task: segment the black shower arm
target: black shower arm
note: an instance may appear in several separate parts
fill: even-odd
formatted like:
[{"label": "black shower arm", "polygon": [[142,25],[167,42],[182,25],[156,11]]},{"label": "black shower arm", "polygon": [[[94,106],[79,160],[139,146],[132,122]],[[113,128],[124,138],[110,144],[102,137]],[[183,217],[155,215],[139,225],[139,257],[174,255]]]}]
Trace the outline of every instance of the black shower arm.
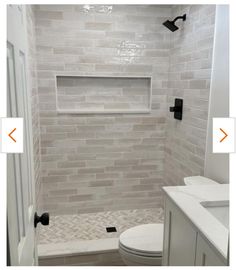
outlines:
[{"label": "black shower arm", "polygon": [[185,22],[186,18],[186,14],[182,15],[184,16],[179,16],[175,18],[172,22],[174,23],[179,19],[183,19]]}]

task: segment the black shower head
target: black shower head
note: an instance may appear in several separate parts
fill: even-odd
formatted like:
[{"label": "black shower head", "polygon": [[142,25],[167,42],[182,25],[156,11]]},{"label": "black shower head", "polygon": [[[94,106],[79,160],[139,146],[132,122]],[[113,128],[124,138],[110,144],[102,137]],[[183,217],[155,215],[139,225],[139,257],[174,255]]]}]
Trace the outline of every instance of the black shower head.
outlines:
[{"label": "black shower head", "polygon": [[176,17],[173,21],[168,20],[163,23],[163,25],[169,29],[169,30],[173,32],[179,29],[175,24],[175,23],[178,19],[182,19],[184,22],[186,19],[186,14],[182,15],[184,16],[180,16]]},{"label": "black shower head", "polygon": [[173,22],[174,21],[170,21],[168,20],[164,22],[163,25],[167,27],[167,28],[173,32],[179,29]]}]

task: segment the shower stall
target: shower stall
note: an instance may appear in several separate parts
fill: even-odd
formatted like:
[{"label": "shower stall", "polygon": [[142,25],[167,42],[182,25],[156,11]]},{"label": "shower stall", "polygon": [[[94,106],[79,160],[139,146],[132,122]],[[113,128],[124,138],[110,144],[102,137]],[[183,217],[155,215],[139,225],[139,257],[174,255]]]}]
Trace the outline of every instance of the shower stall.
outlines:
[{"label": "shower stall", "polygon": [[[210,87],[216,5],[26,5],[26,11],[29,53],[28,57],[31,85],[31,102],[33,133],[34,169],[36,185],[37,213],[49,212],[50,216],[49,226],[38,225],[37,230],[39,265],[123,265],[117,249],[119,235],[128,228],[141,224],[163,222],[163,199],[162,186],[173,185],[182,185],[183,177],[193,175],[204,175],[204,167],[209,95]],[[182,120],[175,119],[169,110],[174,104],[176,98],[183,100],[183,113]]]}]

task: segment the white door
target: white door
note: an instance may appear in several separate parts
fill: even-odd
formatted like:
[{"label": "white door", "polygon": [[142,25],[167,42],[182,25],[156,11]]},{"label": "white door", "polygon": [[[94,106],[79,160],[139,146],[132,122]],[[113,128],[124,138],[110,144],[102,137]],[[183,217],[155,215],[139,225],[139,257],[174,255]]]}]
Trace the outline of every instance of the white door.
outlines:
[{"label": "white door", "polygon": [[8,240],[10,255],[10,265],[37,265],[37,253],[35,241],[34,215],[35,211],[35,199],[33,162],[32,145],[32,137],[30,105],[29,95],[27,92],[26,66],[27,38],[26,26],[25,7],[20,5],[9,5],[7,8],[7,90],[8,98],[7,102],[8,106],[8,117],[24,117],[24,154],[7,154],[7,218]]}]

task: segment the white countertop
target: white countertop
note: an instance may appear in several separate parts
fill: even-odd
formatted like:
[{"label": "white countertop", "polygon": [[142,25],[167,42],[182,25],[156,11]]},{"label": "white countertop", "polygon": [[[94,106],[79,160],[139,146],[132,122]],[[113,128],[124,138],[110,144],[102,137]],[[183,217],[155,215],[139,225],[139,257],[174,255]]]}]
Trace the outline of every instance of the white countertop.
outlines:
[{"label": "white countertop", "polygon": [[225,259],[227,258],[228,240],[228,236],[229,232],[227,228],[203,207],[199,202],[206,201],[225,201],[229,200],[229,184],[220,184],[218,185],[207,185],[179,186],[175,186],[163,187],[163,189],[166,194],[184,213],[195,226],[208,240],[218,251]]}]

